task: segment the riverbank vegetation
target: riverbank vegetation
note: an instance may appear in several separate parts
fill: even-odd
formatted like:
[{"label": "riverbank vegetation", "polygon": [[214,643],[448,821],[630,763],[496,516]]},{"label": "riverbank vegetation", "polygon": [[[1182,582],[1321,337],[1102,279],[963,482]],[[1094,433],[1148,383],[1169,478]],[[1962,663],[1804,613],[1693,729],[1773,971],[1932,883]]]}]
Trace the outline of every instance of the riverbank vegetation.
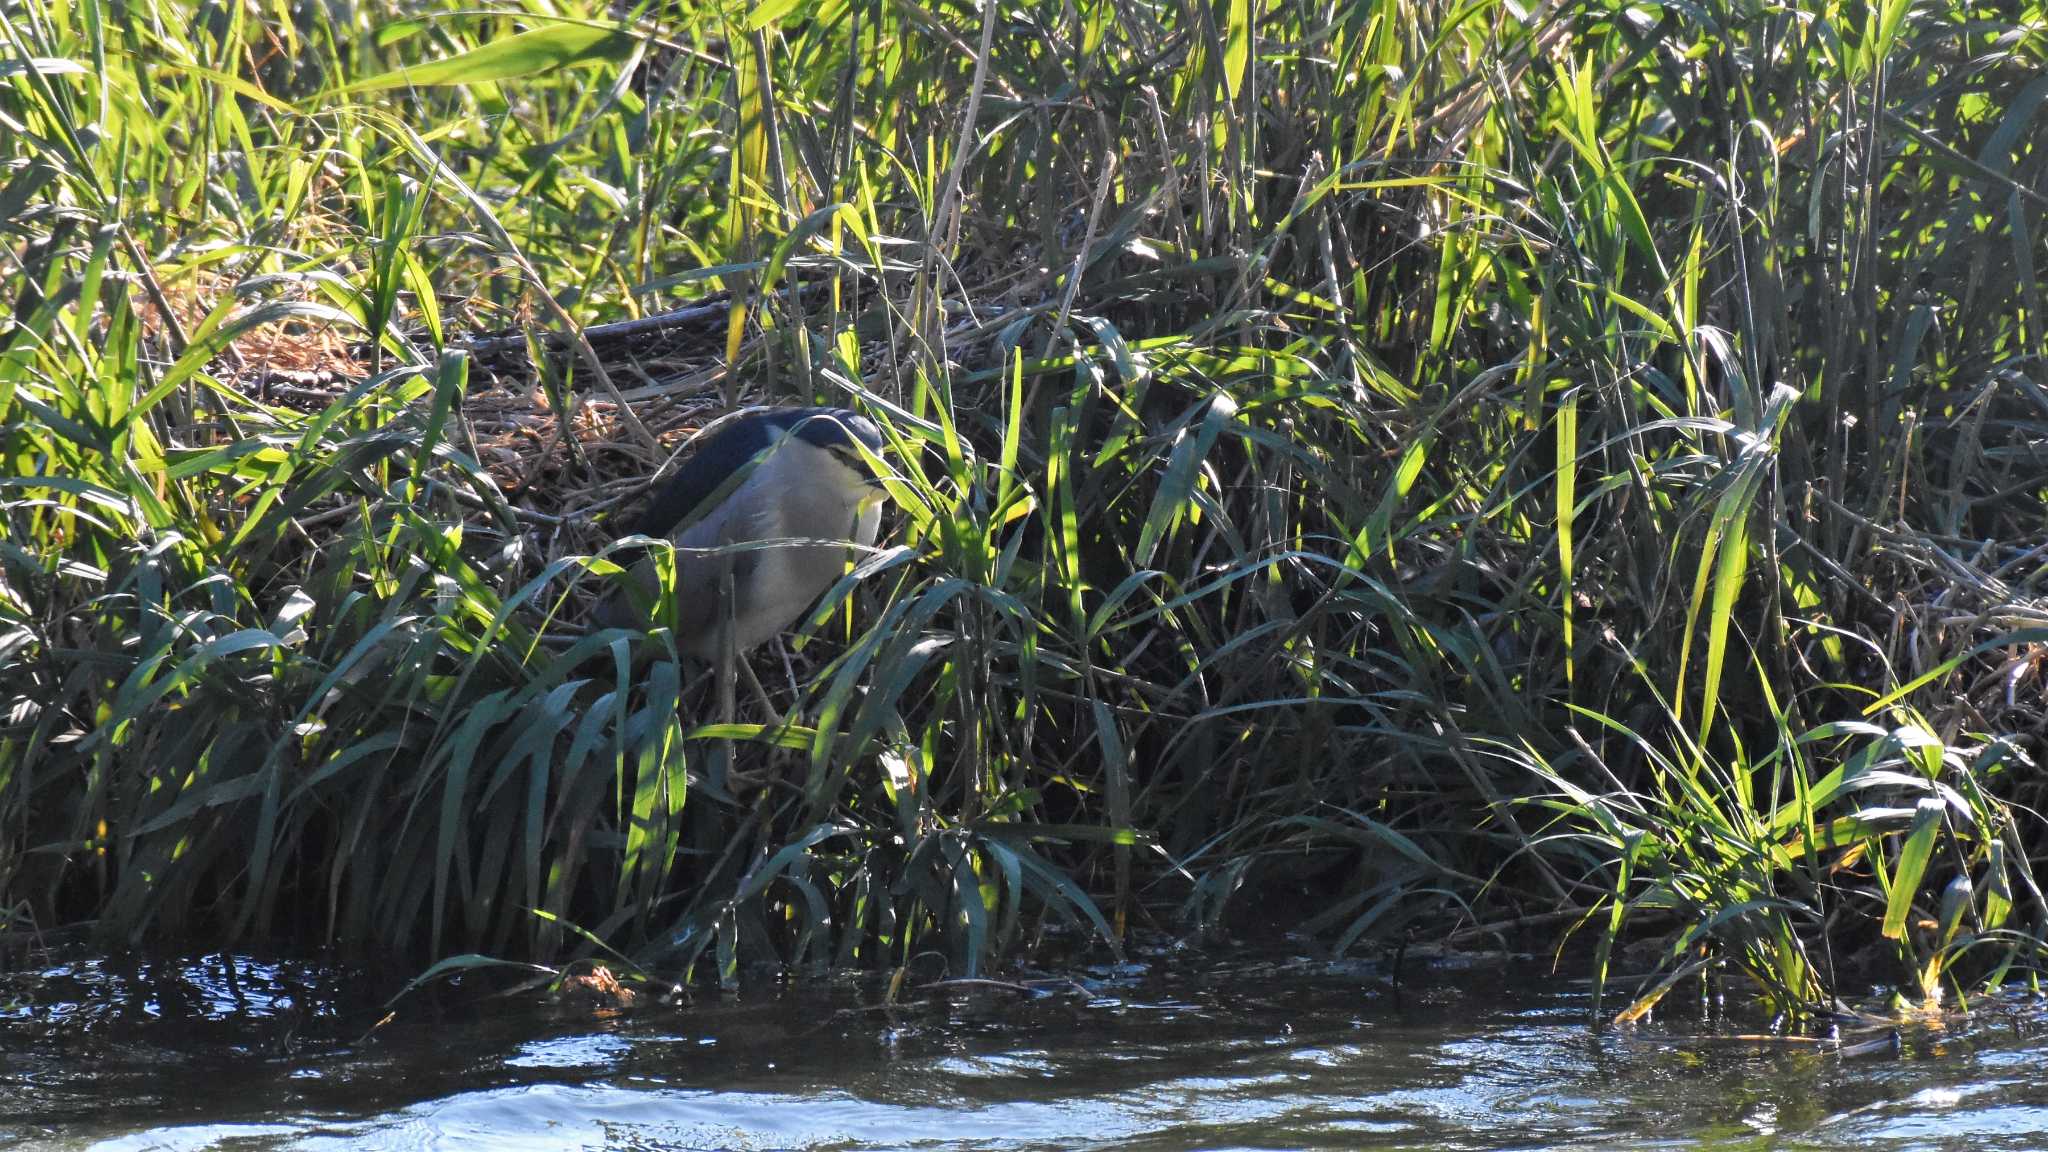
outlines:
[{"label": "riverbank vegetation", "polygon": [[[1587,940],[1612,1016],[1703,972],[1798,1014],[1874,980],[1916,1005],[2035,975],[2048,914],[2036,877],[2048,684],[2047,14],[2038,3],[1248,0],[913,6],[866,0],[666,5],[0,2],[0,908],[16,930],[90,921],[104,941],[264,939],[563,961],[602,949],[663,975],[732,980],[748,962],[974,974],[1026,956],[1061,924],[1110,947],[1134,933],[1307,932],[1334,949]],[[586,609],[616,573],[615,525],[691,431],[737,402],[857,405],[889,429],[886,540],[822,601],[791,650],[755,661],[779,712],[723,711],[665,634],[595,630]]]}]

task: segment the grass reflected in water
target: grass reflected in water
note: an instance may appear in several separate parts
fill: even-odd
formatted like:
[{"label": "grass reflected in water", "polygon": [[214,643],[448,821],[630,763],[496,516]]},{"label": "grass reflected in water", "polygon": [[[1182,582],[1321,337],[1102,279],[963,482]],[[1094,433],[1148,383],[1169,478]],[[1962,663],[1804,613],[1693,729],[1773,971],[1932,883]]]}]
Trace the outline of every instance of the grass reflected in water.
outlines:
[{"label": "grass reflected in water", "polygon": [[948,1148],[952,1149],[1385,1147],[1497,1149],[1537,1147],[2035,1147],[2048,1130],[2048,1091],[2030,1071],[2047,1053],[2039,1007],[2021,997],[1983,1006],[1965,1025],[1909,1029],[1882,1052],[1848,1059],[1807,1044],[1740,1040],[1756,1023],[1704,1015],[1589,1033],[1583,992],[1527,963],[1445,967],[1412,973],[1398,986],[1368,964],[1238,958],[1224,963],[1170,957],[1017,985],[928,989],[898,1006],[881,1005],[881,985],[867,981],[781,987],[622,1012],[454,987],[407,999],[384,1027],[374,975],[216,955],[197,959],[74,963],[10,978],[0,997],[0,1142],[37,1149],[642,1148]]}]

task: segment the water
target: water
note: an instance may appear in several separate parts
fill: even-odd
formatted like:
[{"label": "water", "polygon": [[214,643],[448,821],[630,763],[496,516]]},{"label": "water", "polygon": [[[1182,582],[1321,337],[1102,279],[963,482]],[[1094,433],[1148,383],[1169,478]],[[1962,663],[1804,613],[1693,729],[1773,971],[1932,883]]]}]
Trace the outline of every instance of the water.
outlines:
[{"label": "water", "polygon": [[1371,966],[1191,957],[1085,971],[1019,988],[955,986],[889,1009],[872,981],[788,986],[621,1010],[603,1003],[441,988],[407,999],[387,1024],[357,978],[328,969],[218,956],[146,962],[79,961],[0,977],[0,1148],[107,1150],[430,1149],[1185,1149],[1282,1148],[2036,1149],[2048,1146],[2048,1013],[2019,996],[1984,1005],[1967,1021],[1904,1030],[1857,1057],[1737,1037],[1738,1023],[1694,1019],[1597,1034],[1586,1027],[1584,991],[1535,968],[1489,965],[1408,974],[1399,988]]}]

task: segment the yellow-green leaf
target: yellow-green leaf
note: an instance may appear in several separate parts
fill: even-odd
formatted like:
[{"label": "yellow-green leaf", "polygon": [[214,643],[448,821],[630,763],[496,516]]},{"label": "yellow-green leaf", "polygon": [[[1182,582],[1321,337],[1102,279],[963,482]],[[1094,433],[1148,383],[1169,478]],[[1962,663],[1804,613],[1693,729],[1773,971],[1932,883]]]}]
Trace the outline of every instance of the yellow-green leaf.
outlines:
[{"label": "yellow-green leaf", "polygon": [[634,37],[622,29],[581,24],[556,24],[492,41],[450,57],[373,76],[345,87],[342,91],[352,93],[410,86],[419,87],[492,82],[530,75],[572,65],[624,59],[632,50]]},{"label": "yellow-green leaf", "polygon": [[801,0],[763,0],[752,8],[747,17],[745,26],[748,31],[759,31],[777,22],[796,8]]},{"label": "yellow-green leaf", "polygon": [[1231,0],[1228,17],[1223,58],[1224,74],[1227,94],[1232,101],[1236,100],[1242,87],[1250,57],[1252,16],[1250,0]]}]

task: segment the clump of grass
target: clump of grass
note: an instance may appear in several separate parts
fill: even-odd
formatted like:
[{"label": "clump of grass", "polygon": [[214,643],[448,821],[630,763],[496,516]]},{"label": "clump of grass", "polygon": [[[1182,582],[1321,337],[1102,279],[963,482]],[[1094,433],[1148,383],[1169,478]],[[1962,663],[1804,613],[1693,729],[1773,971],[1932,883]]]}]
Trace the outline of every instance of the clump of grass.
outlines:
[{"label": "clump of grass", "polygon": [[[2031,972],[2048,922],[2021,819],[2040,799],[2043,506],[2040,144],[2043,14],[1980,4],[1671,9],[1415,2],[926,10],[854,0],[805,8],[495,11],[435,3],[286,24],[276,13],[27,3],[0,11],[0,274],[13,306],[0,346],[0,896],[46,921],[93,918],[106,937],[258,935],[544,957],[607,945],[645,966],[736,976],[741,964],[980,967],[1016,955],[1060,919],[1114,944],[1135,928],[1294,922],[1338,945],[1536,920],[1593,926],[1602,981],[1625,933],[1674,930],[1635,1014],[1680,975],[1725,965],[1793,1014],[1823,1008],[1852,960],[1921,1001]],[[608,525],[688,430],[734,402],[854,403],[889,431],[893,533],[818,605],[790,659],[760,666],[790,723],[718,716],[665,635],[590,628],[584,607],[618,571]],[[695,326],[588,329],[689,304]]]}]

